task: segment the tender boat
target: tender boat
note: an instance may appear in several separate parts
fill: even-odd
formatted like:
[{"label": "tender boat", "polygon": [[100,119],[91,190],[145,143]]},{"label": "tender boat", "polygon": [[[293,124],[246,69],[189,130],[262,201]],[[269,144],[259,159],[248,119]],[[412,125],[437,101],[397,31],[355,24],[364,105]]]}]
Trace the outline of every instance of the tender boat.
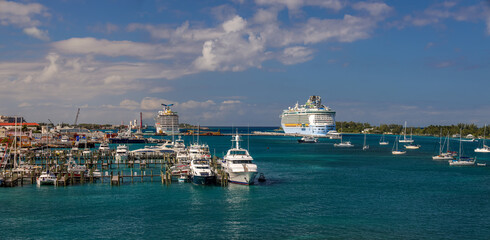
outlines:
[{"label": "tender boat", "polygon": [[298,142],[301,143],[317,143],[318,141],[318,139],[314,137],[306,136],[305,136],[300,139],[298,139]]},{"label": "tender boat", "polygon": [[40,176],[36,178],[36,181],[38,186],[43,185],[55,185],[56,183],[56,175],[48,171],[46,172],[42,172]]},{"label": "tender boat", "polygon": [[210,163],[209,165],[209,160],[205,159],[196,159],[191,161],[190,166],[190,173],[193,184],[204,185],[210,184],[214,182],[214,174],[211,170]]},{"label": "tender boat", "polygon": [[223,158],[224,161],[223,166],[224,170],[228,176],[228,181],[232,183],[246,185],[250,185],[254,184],[254,180],[257,174],[257,165],[253,163],[253,159],[249,153],[248,150],[241,148],[239,144],[240,140],[240,137],[237,133],[232,140],[236,144],[234,148],[228,150],[226,155]]},{"label": "tender boat", "polygon": [[178,182],[186,182],[188,178],[187,175],[183,174],[180,174],[179,179],[178,177]]}]

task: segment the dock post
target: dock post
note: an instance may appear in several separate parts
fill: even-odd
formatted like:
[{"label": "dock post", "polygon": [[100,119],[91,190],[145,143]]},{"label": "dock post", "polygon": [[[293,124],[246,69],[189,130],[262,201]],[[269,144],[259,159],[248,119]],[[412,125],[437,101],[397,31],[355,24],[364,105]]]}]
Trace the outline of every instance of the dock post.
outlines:
[{"label": "dock post", "polygon": [[131,169],[131,183],[133,183],[133,169]]},{"label": "dock post", "polygon": [[164,171],[160,170],[161,174],[160,172],[161,182],[163,185],[164,183],[164,181],[163,172]]},{"label": "dock post", "polygon": [[150,173],[151,175],[151,182],[153,182],[153,171],[152,169]]},{"label": "dock post", "polygon": [[110,184],[112,187],[113,183],[113,173],[111,170],[110,177]]}]

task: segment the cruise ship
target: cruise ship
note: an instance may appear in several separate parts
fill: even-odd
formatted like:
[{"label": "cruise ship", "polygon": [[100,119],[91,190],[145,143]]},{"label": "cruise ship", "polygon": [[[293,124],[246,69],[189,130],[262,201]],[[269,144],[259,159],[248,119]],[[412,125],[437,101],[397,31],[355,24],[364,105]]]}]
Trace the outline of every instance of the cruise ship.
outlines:
[{"label": "cruise ship", "polygon": [[335,122],[335,111],[324,105],[322,105],[320,96],[310,96],[306,104],[302,105],[297,104],[293,107],[290,107],[282,112],[281,117],[281,125],[285,133],[289,133],[306,135],[325,136],[330,132],[334,133],[336,129]]},{"label": "cruise ship", "polygon": [[163,110],[159,111],[157,116],[155,119],[155,123],[156,133],[159,134],[165,134],[170,135],[177,134],[180,132],[179,127],[179,122],[177,112],[173,112],[170,108],[174,104],[162,104],[163,108]]}]

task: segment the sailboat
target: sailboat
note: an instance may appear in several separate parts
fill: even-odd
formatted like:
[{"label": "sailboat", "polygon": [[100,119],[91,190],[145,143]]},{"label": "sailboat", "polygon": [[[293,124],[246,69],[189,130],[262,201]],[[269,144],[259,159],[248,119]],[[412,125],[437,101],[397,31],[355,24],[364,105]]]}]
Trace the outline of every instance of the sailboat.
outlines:
[{"label": "sailboat", "polygon": [[447,142],[447,152],[443,152],[442,135],[442,131],[441,129],[440,140],[439,144],[440,142],[439,154],[435,156],[432,157],[433,160],[449,160],[454,159],[453,153],[449,151],[449,133],[446,140],[444,141]]},{"label": "sailboat", "polygon": [[350,141],[343,142],[342,126],[341,128],[340,138],[341,142],[340,143],[336,143],[335,142],[334,147],[354,147],[353,143],[352,145]]},{"label": "sailboat", "polygon": [[411,143],[413,142],[412,138],[408,139],[406,137],[407,122],[405,121],[404,129],[403,140],[401,139],[397,140],[401,143]]},{"label": "sailboat", "polygon": [[[396,139],[392,149],[392,154],[395,155],[399,155],[406,154],[406,151],[404,151],[398,150],[398,144],[399,140],[397,136]],[[396,149],[395,147],[396,145]]]},{"label": "sailboat", "polygon": [[388,145],[389,143],[389,142],[385,140],[385,134],[383,134],[382,137],[379,142],[379,145]]},{"label": "sailboat", "polygon": [[369,149],[369,145],[366,144],[366,133],[364,133],[364,137],[363,150],[365,150]]},{"label": "sailboat", "polygon": [[490,147],[485,144],[486,136],[486,124],[484,130],[484,134],[482,148],[477,148],[474,150],[475,152],[484,153],[489,153],[490,151]]},{"label": "sailboat", "polygon": [[460,129],[460,142],[459,151],[459,155],[458,159],[450,160],[448,161],[450,166],[469,166],[474,165],[476,160],[473,158],[465,157],[461,157],[462,150],[461,131]]}]

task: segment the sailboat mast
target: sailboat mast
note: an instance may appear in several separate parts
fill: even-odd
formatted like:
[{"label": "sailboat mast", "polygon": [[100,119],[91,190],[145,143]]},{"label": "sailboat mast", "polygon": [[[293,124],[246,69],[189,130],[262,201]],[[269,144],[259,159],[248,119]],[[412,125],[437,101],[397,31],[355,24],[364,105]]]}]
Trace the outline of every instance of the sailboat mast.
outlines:
[{"label": "sailboat mast", "polygon": [[460,139],[459,154],[459,159],[458,160],[462,159],[461,158],[462,144],[462,140],[461,142],[462,138],[461,140],[462,132],[462,131],[460,128]]},{"label": "sailboat mast", "polygon": [[439,154],[442,154],[442,128],[440,131],[440,149]]}]

